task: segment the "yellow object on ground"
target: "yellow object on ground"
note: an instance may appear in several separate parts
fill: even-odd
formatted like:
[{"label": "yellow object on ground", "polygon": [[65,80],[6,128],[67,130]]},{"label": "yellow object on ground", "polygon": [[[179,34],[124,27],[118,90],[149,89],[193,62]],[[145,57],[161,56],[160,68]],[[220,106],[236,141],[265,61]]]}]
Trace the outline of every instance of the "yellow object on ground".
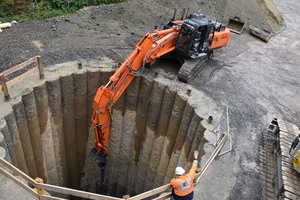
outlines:
[{"label": "yellow object on ground", "polygon": [[13,25],[12,24],[8,22],[6,23],[1,23],[0,25],[0,29],[3,28],[1,29],[5,28],[9,28]]},{"label": "yellow object on ground", "polygon": [[293,164],[294,169],[299,173],[300,173],[300,154],[297,154],[299,155],[295,158],[297,159],[294,159]]}]

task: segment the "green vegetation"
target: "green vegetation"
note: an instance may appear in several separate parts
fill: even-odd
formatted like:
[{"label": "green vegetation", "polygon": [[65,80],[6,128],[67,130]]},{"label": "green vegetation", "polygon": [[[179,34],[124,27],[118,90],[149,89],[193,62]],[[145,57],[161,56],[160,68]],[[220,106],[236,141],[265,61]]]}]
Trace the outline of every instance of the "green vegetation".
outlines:
[{"label": "green vegetation", "polygon": [[118,3],[123,2],[128,0],[69,0],[69,7],[68,4],[68,0],[33,0],[33,4],[30,4],[30,0],[0,0],[0,22],[9,22],[13,20],[19,21],[22,20],[26,21],[27,20],[43,19],[75,12],[77,10],[85,6],[105,4]]}]

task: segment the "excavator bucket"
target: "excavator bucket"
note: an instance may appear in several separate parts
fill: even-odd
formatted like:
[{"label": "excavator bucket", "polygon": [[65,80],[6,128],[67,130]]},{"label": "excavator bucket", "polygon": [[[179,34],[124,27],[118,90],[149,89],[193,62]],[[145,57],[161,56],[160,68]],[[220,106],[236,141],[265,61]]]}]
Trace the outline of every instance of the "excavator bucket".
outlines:
[{"label": "excavator bucket", "polygon": [[241,34],[245,26],[246,21],[245,23],[245,21],[240,19],[240,17],[236,16],[232,18],[229,18],[227,25],[226,25],[228,29],[232,32],[236,33]]}]

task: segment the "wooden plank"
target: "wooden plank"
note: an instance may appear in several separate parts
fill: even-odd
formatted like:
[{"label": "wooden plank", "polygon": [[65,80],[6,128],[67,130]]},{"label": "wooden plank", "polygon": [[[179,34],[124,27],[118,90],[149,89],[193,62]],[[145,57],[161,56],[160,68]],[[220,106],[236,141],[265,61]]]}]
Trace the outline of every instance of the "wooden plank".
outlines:
[{"label": "wooden plank", "polygon": [[87,192],[74,189],[73,189],[57,186],[47,184],[37,183],[37,188],[40,189],[44,189],[47,191],[51,191],[68,195],[85,198],[99,200],[121,200],[123,199],[104,195],[103,195]]},{"label": "wooden plank", "polygon": [[19,76],[15,77],[15,78],[9,81],[8,81],[6,85],[9,86],[13,85],[14,84],[19,81],[25,77],[30,75],[35,72],[38,71],[38,67],[36,67],[32,69]]},{"label": "wooden plank", "polygon": [[160,193],[163,192],[167,191],[167,190],[172,188],[171,184],[168,184],[164,185],[160,187],[156,188],[152,190],[150,190],[141,194],[131,197],[130,200],[139,200],[144,199],[146,198]]},{"label": "wooden plank", "polygon": [[300,183],[299,179],[295,178],[297,179],[294,178],[295,176],[285,172],[282,176],[283,178],[283,180],[288,181],[286,182],[292,183],[299,186],[300,188]]},{"label": "wooden plank", "polygon": [[5,80],[5,78],[3,74],[0,74],[1,87],[2,85],[1,89],[4,93],[4,96],[7,98],[9,98],[9,92],[8,94],[7,84]]},{"label": "wooden plank", "polygon": [[295,136],[299,135],[300,133],[300,131],[297,125],[293,124],[292,125],[291,123],[290,128],[289,130],[295,134]]},{"label": "wooden plank", "polygon": [[[205,164],[203,168],[202,172],[195,174],[196,183],[194,185],[198,183],[201,178],[211,163],[221,150],[226,141],[227,133],[223,132],[219,144],[212,154],[208,160]],[[135,196],[129,199],[132,200],[139,200],[164,192],[169,189],[172,188],[171,184],[167,184],[165,185],[160,187]],[[166,196],[171,194],[167,192]],[[163,198],[162,196],[161,198]]]},{"label": "wooden plank", "polygon": [[288,168],[284,166],[282,166],[282,170],[286,172],[290,173],[290,176],[294,176],[296,177],[299,176],[295,173],[298,173],[293,169]]},{"label": "wooden plank", "polygon": [[292,143],[293,142],[295,138],[289,140],[282,138],[280,138],[280,146],[281,148],[285,148],[285,151],[288,153]]},{"label": "wooden plank", "polygon": [[283,145],[289,147],[290,147],[292,143],[296,137],[297,136],[292,135],[288,135],[290,136],[282,134],[282,132],[279,133],[281,133],[279,139],[280,137],[280,143],[283,142]]},{"label": "wooden plank", "polygon": [[300,187],[300,186],[299,182],[289,178],[285,176],[283,176],[284,184],[287,185],[292,188],[299,189]]},{"label": "wooden plank", "polygon": [[295,189],[289,186],[284,184],[284,186],[283,186],[285,190],[290,192],[296,195],[300,196],[300,193],[299,188]]},{"label": "wooden plank", "polygon": [[[121,200],[121,198],[112,197],[103,195],[96,194],[94,193],[86,192],[78,190],[66,188],[65,187],[55,186],[47,184],[38,183],[36,182],[27,175],[5,160],[1,158],[0,159],[0,163],[4,165],[6,167],[10,169],[14,172],[21,176],[23,178],[30,184],[39,189],[44,189],[46,190],[60,193],[70,195],[79,197],[92,199],[105,200],[105,199],[110,200]],[[37,192],[36,192],[30,188],[30,191],[32,191],[38,196]],[[11,175],[11,179],[18,179]],[[0,168],[0,169],[4,170],[5,169]],[[30,187],[26,185],[28,188]]]},{"label": "wooden plank", "polygon": [[37,56],[38,66],[39,71],[40,79],[44,79],[44,74],[42,61],[42,57],[41,56]]},{"label": "wooden plank", "polygon": [[202,170],[202,172],[196,174],[195,177],[196,180],[195,185],[197,184],[203,175],[210,165],[214,159],[219,153],[224,145],[226,141],[227,133],[225,132],[223,132],[219,144],[213,153],[205,164]]},{"label": "wooden plank", "polygon": [[299,174],[297,175],[293,174],[291,170],[287,171],[286,170],[282,170],[282,175],[283,175],[294,180],[299,182],[300,184],[300,179]]},{"label": "wooden plank", "polygon": [[282,161],[284,161],[290,164],[291,166],[294,159],[293,158],[293,156],[292,158],[289,154],[287,155],[282,155]]},{"label": "wooden plank", "polygon": [[299,177],[299,173],[297,172],[296,171],[292,165],[292,163],[284,161],[282,161],[281,166],[282,170],[288,172],[297,177]]},{"label": "wooden plank", "polygon": [[[287,129],[289,129],[289,127],[294,127],[290,129],[295,130],[297,131],[295,132],[299,132],[298,127],[294,124],[286,121],[280,120],[278,122],[279,126],[281,126]],[[297,129],[292,129],[295,128]]]},{"label": "wooden plank", "polygon": [[294,169],[288,166],[284,165],[281,166],[282,171],[288,172],[289,173],[289,177],[294,176],[296,177],[298,175],[294,173],[297,173]]},{"label": "wooden plank", "polygon": [[299,199],[300,197],[300,196],[298,196],[294,194],[289,192],[290,191],[285,191],[284,194],[284,196],[290,199],[294,199],[292,200]]},{"label": "wooden plank", "polygon": [[[292,162],[293,158],[289,153],[289,148],[283,147],[281,147],[282,156],[286,158],[287,159],[291,159]],[[293,153],[293,152],[294,151],[290,152]]]},{"label": "wooden plank", "polygon": [[290,136],[295,137],[299,134],[296,133],[300,132],[296,129],[299,127],[295,127],[296,125],[292,126],[289,126],[289,128],[285,127],[284,131],[281,130],[280,133],[281,135],[289,137]]},{"label": "wooden plank", "polygon": [[298,172],[295,171],[293,165],[292,167],[292,163],[284,161],[282,161],[281,166],[286,168],[284,169],[287,171],[289,171],[296,176],[298,176],[297,172],[298,174]]},{"label": "wooden plank", "polygon": [[296,176],[288,171],[284,171],[283,169],[282,174],[282,175],[294,180],[295,181],[299,182],[300,184],[300,180],[299,176]]},{"label": "wooden plank", "polygon": [[292,158],[289,154],[286,147],[281,147],[282,155],[283,156],[287,158],[290,158],[288,157]]},{"label": "wooden plank", "polygon": [[280,131],[281,129],[281,128],[286,130],[286,128],[285,121],[284,121],[280,119],[277,120]]},{"label": "wooden plank", "polygon": [[[283,187],[285,188],[289,187],[291,191],[293,189],[294,190],[300,192],[300,191],[298,191],[299,189],[299,185],[292,183],[288,180],[285,178],[283,178]],[[300,193],[298,193],[299,194],[300,196]]]},{"label": "wooden plank", "polygon": [[67,199],[55,197],[53,196],[43,195],[39,195],[39,199],[42,200],[67,200]]},{"label": "wooden plank", "polygon": [[290,155],[288,156],[282,156],[282,161],[286,162],[287,163],[291,166],[293,165],[293,160],[294,160]]},{"label": "wooden plank", "polygon": [[34,186],[35,188],[37,185],[37,184],[33,179],[23,172],[14,166],[12,164],[1,158],[0,159],[0,163],[3,164],[3,165],[11,170],[16,173],[24,179],[30,184]]},{"label": "wooden plank", "polygon": [[294,140],[296,136],[289,134],[291,133],[285,132],[280,131],[279,136],[281,138],[285,139],[286,140],[290,138],[291,136]]},{"label": "wooden plank", "polygon": [[38,68],[36,67],[32,69],[17,77],[16,77],[13,79],[7,82],[7,86],[10,86],[14,84],[27,76],[28,76],[32,74],[37,71],[38,71]]},{"label": "wooden plank", "polygon": [[288,133],[288,130],[284,127],[279,127],[280,134],[281,133]]},{"label": "wooden plank", "polygon": [[279,124],[280,132],[281,132],[286,135],[293,135],[295,138],[300,132],[297,126],[294,124],[287,122],[281,122],[283,123]]},{"label": "wooden plank", "polygon": [[155,200],[164,200],[170,198],[172,195],[171,191],[170,193],[165,194],[159,197],[152,199]]},{"label": "wooden plank", "polygon": [[27,191],[37,198],[39,197],[39,196],[36,191],[35,191],[29,187],[29,186],[22,182],[17,178],[2,168],[0,166],[0,172],[1,172],[10,179],[19,185]]},{"label": "wooden plank", "polygon": [[291,133],[292,132],[287,133],[280,131],[280,136],[279,134],[280,138],[281,139],[282,139],[288,143],[292,143],[297,136],[298,135],[293,133],[295,132]]},{"label": "wooden plank", "polygon": [[34,57],[14,67],[10,69],[3,72],[4,77],[5,76],[9,76],[8,75],[21,69],[31,64],[36,61],[37,61],[37,57],[38,56]]}]

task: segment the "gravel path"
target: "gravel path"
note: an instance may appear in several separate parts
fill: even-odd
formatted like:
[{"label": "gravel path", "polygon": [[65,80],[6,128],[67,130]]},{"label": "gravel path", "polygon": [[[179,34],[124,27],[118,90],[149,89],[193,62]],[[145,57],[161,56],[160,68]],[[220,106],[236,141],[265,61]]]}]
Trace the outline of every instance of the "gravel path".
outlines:
[{"label": "gravel path", "polygon": [[246,33],[239,35],[232,34],[231,40],[227,49],[223,49],[215,54],[209,65],[205,67],[193,82],[192,85],[200,90],[204,91],[210,96],[219,101],[222,105],[228,105],[229,109],[231,131],[233,138],[233,151],[226,155],[221,156],[218,160],[214,162],[203,179],[203,184],[198,185],[197,188],[200,192],[196,192],[195,199],[263,199],[263,193],[264,185],[260,175],[260,170],[259,153],[262,133],[266,131],[269,124],[273,118],[280,118],[298,125],[300,128],[300,95],[297,91],[300,86],[299,78],[300,74],[299,64],[300,60],[299,25],[300,14],[299,13],[300,5],[297,0],[293,0],[287,3],[276,0],[275,2],[280,12],[282,12],[286,21],[286,27],[284,31],[271,39],[269,43],[265,43],[253,38]]}]

